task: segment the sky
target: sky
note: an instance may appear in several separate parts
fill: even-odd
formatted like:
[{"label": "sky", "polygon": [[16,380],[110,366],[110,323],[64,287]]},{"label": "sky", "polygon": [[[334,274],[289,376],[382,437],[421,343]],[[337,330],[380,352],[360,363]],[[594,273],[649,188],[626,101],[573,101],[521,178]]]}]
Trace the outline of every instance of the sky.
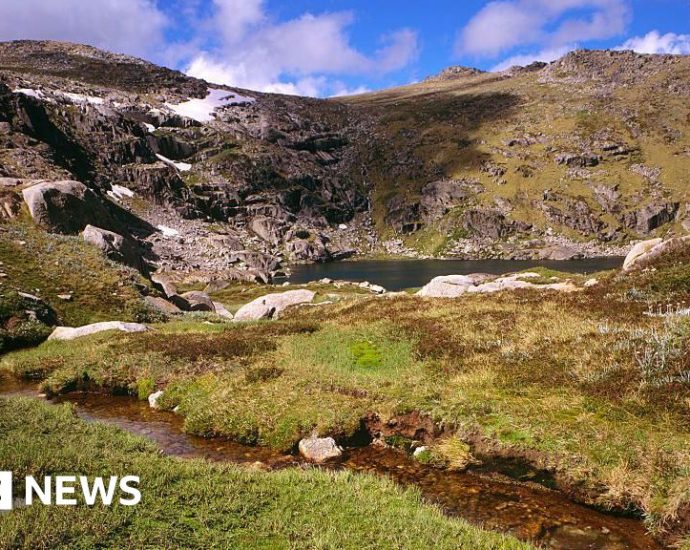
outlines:
[{"label": "sky", "polygon": [[690,54],[690,0],[236,0],[0,0],[0,40],[49,39],[83,43],[144,58],[212,82],[256,90],[323,97],[363,92],[419,81],[451,65],[465,65],[487,70],[501,70],[516,64],[524,65],[536,60],[551,61],[576,48],[606,48],[631,49],[643,53]]}]

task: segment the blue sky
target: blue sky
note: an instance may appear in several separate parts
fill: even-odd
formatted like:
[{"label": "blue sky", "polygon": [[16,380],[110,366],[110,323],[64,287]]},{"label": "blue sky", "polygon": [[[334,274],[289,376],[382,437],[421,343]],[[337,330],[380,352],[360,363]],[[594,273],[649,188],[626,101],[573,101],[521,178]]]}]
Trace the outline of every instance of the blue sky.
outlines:
[{"label": "blue sky", "polygon": [[23,0],[19,2],[0,1],[0,40],[25,38],[70,40],[139,56],[215,82],[261,90],[322,96],[377,89],[417,81],[450,65],[459,64],[494,70],[538,60],[550,61],[575,48],[627,48],[646,53],[690,54],[690,0],[438,0],[434,1],[350,0]]}]

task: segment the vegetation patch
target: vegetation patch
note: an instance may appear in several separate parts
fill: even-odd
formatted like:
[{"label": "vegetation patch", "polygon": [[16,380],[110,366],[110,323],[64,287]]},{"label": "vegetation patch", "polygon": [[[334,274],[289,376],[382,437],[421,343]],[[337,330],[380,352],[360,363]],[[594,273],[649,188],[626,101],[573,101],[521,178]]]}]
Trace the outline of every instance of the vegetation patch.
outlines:
[{"label": "vegetation patch", "polygon": [[234,466],[162,457],[151,443],[100,423],[87,424],[76,417],[70,406],[51,406],[32,399],[0,399],[0,429],[4,443],[0,448],[0,462],[19,479],[31,475],[139,476],[143,501],[133,508],[116,504],[111,507],[78,505],[73,507],[33,506],[4,515],[0,527],[0,547],[7,548],[232,548],[245,549],[276,548],[374,548],[511,549],[530,548],[509,537],[484,531],[459,520],[444,517],[438,509],[423,503],[416,490],[402,489],[389,480],[364,474],[293,469],[271,472],[242,469]]}]

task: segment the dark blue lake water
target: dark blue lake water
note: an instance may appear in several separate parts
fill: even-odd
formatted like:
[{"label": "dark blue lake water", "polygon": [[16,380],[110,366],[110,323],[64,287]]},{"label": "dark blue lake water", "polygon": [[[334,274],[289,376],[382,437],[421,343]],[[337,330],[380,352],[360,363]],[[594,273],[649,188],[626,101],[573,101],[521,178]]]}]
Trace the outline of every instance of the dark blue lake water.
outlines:
[{"label": "dark blue lake water", "polygon": [[422,286],[435,277],[445,275],[478,273],[501,274],[520,271],[538,266],[571,273],[587,274],[605,270],[621,268],[623,257],[605,257],[578,260],[558,261],[485,260],[381,260],[347,261],[318,264],[297,265],[292,267],[292,274],[288,280],[292,283],[306,283],[325,278],[374,283],[393,291]]}]

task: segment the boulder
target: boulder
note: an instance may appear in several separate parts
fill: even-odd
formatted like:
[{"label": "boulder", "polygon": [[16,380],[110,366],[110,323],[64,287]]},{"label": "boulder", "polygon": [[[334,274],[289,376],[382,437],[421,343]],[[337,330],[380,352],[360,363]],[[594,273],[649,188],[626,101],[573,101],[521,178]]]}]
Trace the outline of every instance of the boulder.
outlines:
[{"label": "boulder", "polygon": [[117,229],[117,225],[112,218],[102,202],[96,194],[80,182],[72,181],[56,181],[39,183],[26,188],[22,192],[23,197],[36,224],[51,232],[69,234],[76,234],[90,224],[111,229]]},{"label": "boulder", "polygon": [[[663,257],[690,253],[690,236],[684,236],[670,239],[665,241],[657,239],[640,243],[633,248],[626,258],[623,268],[624,272],[643,269],[652,266]],[[650,246],[653,241],[659,241],[654,246]],[[635,250],[639,247],[639,250]]]},{"label": "boulder", "polygon": [[87,225],[82,233],[82,237],[84,241],[97,247],[111,260],[124,264],[143,272],[145,268],[141,252],[137,244],[132,240],[114,232],[110,231],[91,225]]},{"label": "boulder", "polygon": [[214,301],[213,304],[215,311],[215,313],[221,317],[231,320],[235,317],[233,315],[222,303]]},{"label": "boulder", "polygon": [[144,299],[145,303],[152,309],[168,315],[174,314],[181,313],[181,309],[174,304],[160,297],[146,296]]},{"label": "boulder", "polygon": [[302,439],[298,446],[300,454],[306,459],[316,463],[322,463],[328,460],[337,458],[342,455],[342,451],[333,438],[318,438],[315,434],[310,437]]},{"label": "boulder", "polygon": [[424,297],[456,297],[466,293],[469,288],[475,285],[475,280],[472,275],[451,275],[447,276],[440,276],[433,279],[416,294]]},{"label": "boulder", "polygon": [[287,308],[298,305],[312,302],[316,293],[305,289],[270,294],[259,298],[241,307],[235,315],[234,321],[249,321],[276,318]]},{"label": "boulder", "polygon": [[640,242],[633,246],[633,247],[625,258],[622,270],[627,272],[635,264],[636,260],[647,253],[652,249],[663,241],[661,238],[657,238]]},{"label": "boulder", "polygon": [[178,294],[177,288],[170,277],[162,273],[153,273],[150,277],[151,280],[157,288],[158,288],[168,297],[170,297]]},{"label": "boulder", "polygon": [[59,340],[63,341],[72,340],[81,337],[87,336],[101,332],[113,330],[130,333],[136,333],[148,331],[150,329],[145,325],[134,323],[128,323],[117,321],[102,322],[75,328],[69,327],[57,327],[48,338],[50,340]]},{"label": "boulder", "polygon": [[580,289],[569,281],[550,284],[535,284],[523,279],[539,278],[540,274],[528,272],[494,278],[487,280],[492,276],[480,275],[456,275],[437,277],[419,291],[416,295],[427,297],[440,297],[451,298],[460,296],[464,294],[486,294],[509,290],[527,289],[546,290],[565,292],[573,292]]},{"label": "boulder", "polygon": [[198,291],[189,291],[180,296],[189,303],[189,311],[200,311],[213,312],[215,311],[215,307],[209,295],[204,292]]}]

